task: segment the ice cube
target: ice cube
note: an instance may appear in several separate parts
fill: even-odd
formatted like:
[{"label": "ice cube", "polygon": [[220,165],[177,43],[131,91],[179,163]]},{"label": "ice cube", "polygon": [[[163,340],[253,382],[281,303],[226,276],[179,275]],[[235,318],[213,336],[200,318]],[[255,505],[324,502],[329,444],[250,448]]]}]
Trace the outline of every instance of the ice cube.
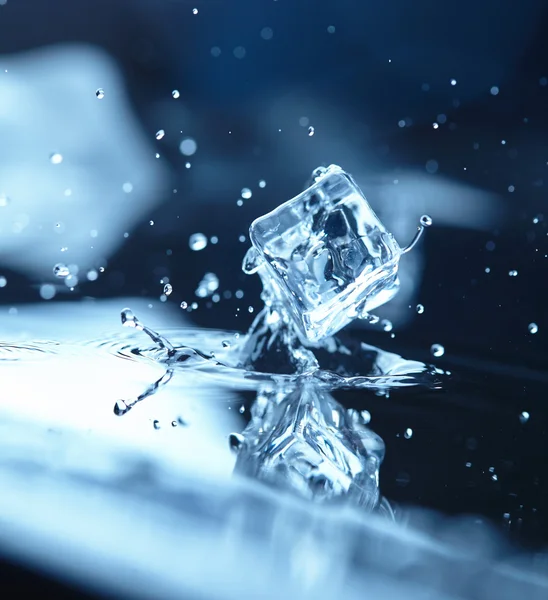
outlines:
[{"label": "ice cube", "polygon": [[250,228],[250,239],[262,264],[259,271],[266,289],[275,294],[287,308],[304,337],[314,342],[334,334],[356,317],[358,311],[369,311],[389,301],[398,291],[399,282],[397,277],[398,263],[402,251],[392,234],[388,232],[373,211],[359,188],[350,176],[335,164],[325,169],[320,168],[315,171],[312,185],[299,195],[254,221]]},{"label": "ice cube", "polygon": [[375,509],[380,499],[378,475],[380,465],[384,456],[384,443],[378,435],[366,427],[354,411],[345,411],[328,392],[309,382],[290,391],[260,392],[252,410],[252,419],[244,431],[242,442],[239,446],[235,471],[246,476],[263,480],[267,484],[296,493],[300,496],[318,501],[332,501],[344,498],[366,508]]}]

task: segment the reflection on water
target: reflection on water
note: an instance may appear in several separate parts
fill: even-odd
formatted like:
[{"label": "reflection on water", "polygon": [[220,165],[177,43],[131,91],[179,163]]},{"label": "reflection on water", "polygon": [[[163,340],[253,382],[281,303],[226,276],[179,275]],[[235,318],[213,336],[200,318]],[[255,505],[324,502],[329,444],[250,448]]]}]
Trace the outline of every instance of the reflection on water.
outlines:
[{"label": "reflection on water", "polygon": [[[20,307],[18,313],[2,316],[4,338],[0,351],[0,488],[0,543],[8,552],[65,576],[133,597],[138,589],[154,589],[158,597],[250,598],[309,597],[362,597],[365,588],[373,598],[470,597],[469,590],[479,599],[497,597],[508,590],[532,599],[546,597],[548,583],[529,561],[517,564],[488,531],[483,538],[471,537],[481,570],[469,560],[470,532],[428,515],[411,518],[409,526],[345,504],[314,504],[279,492],[289,488],[306,497],[353,497],[367,510],[379,504],[378,472],[385,445],[358,414],[345,411],[319,379],[264,373],[262,378],[247,377],[235,359],[247,341],[243,335],[172,328],[177,322],[166,307],[159,315],[140,300],[125,300],[121,302]],[[128,304],[154,327],[167,335],[175,352],[171,357],[141,331],[119,330],[119,310]],[[376,364],[375,384],[398,384],[388,373],[403,374],[404,360],[366,346],[361,356],[369,359],[364,375]],[[113,414],[112,407],[119,398],[135,398],[166,373],[175,359],[170,383],[121,419]],[[241,411],[247,389],[259,393],[249,425]],[[242,431],[245,439],[236,459],[229,449],[229,434]],[[194,364],[175,360],[195,345],[203,356]],[[293,471],[280,477],[280,457],[291,453]],[[270,488],[240,474],[256,476],[278,489]],[[328,356],[320,356],[327,370]]]}]

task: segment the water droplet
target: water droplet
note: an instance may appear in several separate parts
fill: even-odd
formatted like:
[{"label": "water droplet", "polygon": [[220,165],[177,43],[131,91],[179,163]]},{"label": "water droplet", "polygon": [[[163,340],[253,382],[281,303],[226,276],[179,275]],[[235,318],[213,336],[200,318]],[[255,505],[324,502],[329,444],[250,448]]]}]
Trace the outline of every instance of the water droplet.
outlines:
[{"label": "water droplet", "polygon": [[50,155],[50,160],[51,164],[55,164],[56,165],[62,163],[63,159],[63,156],[59,153],[54,153]]},{"label": "water droplet", "polygon": [[40,295],[42,299],[46,300],[50,300],[54,298],[56,294],[56,290],[54,285],[50,284],[42,284],[40,288]]},{"label": "water droplet", "polygon": [[199,13],[197,12],[199,12],[197,8],[193,8],[192,13],[195,15]]},{"label": "water droplet", "polygon": [[260,180],[259,183],[259,187],[261,188],[265,188],[266,186],[266,181],[264,180]]},{"label": "water droplet", "polygon": [[167,297],[168,296],[171,294],[173,289],[171,285],[169,283],[164,286],[164,293]]},{"label": "water droplet", "polygon": [[114,414],[117,416],[121,416],[128,412],[130,408],[127,403],[123,400],[119,400],[115,403],[114,408]]},{"label": "water droplet", "polygon": [[123,326],[130,327],[134,328],[138,326],[139,321],[134,314],[129,308],[126,308],[121,311],[121,321]]},{"label": "water droplet", "polygon": [[273,35],[273,30],[269,27],[265,27],[261,30],[260,34],[261,36],[264,40],[268,40],[272,39]]},{"label": "water droplet", "polygon": [[190,156],[194,154],[197,150],[197,144],[194,139],[190,138],[186,138],[181,141],[179,147],[180,153],[186,156]]},{"label": "water droplet", "polygon": [[251,313],[255,312],[254,311],[254,308],[251,306],[248,307],[248,312]]},{"label": "water droplet", "polygon": [[152,220],[150,220],[149,223],[150,226],[154,226],[154,221]]},{"label": "water droplet", "polygon": [[153,426],[155,430],[159,430],[161,428],[159,420],[154,420],[153,422]]},{"label": "water droplet", "polygon": [[0,288],[4,288],[7,284],[7,280],[6,277],[2,276],[0,276]]},{"label": "water droplet", "polygon": [[241,448],[244,443],[245,443],[245,439],[243,435],[238,433],[231,433],[228,438],[229,444],[230,449],[234,452],[238,452]]},{"label": "water droplet", "polygon": [[3,207],[1,208],[8,206],[10,203],[10,198],[4,194],[0,194],[0,207]]},{"label": "water droplet", "polygon": [[315,132],[315,128],[312,126],[311,125],[308,129],[308,136],[312,137],[313,136]]},{"label": "water droplet", "polygon": [[242,270],[248,275],[256,273],[258,271],[262,264],[261,258],[259,253],[254,247],[250,247],[243,259]]},{"label": "water droplet", "polygon": [[535,323],[533,322],[528,325],[528,330],[530,334],[536,334],[538,331],[538,325]]},{"label": "water droplet", "polygon": [[432,226],[433,222],[432,218],[428,215],[424,214],[426,215],[422,215],[420,219],[420,224],[424,227],[428,227]]},{"label": "water droplet", "polygon": [[188,307],[188,303],[186,301],[182,301],[180,305],[180,308],[184,310],[186,310]]},{"label": "water droplet", "polygon": [[411,428],[407,428],[404,434],[405,439],[410,439],[413,435],[413,431]]},{"label": "water droplet", "polygon": [[165,131],[162,129],[161,129],[157,131],[155,135],[156,139],[157,140],[161,140],[165,135]]},{"label": "water droplet", "polygon": [[180,92],[177,90],[173,90],[172,92],[172,96],[174,99],[178,99],[180,96]]},{"label": "water droplet", "polygon": [[457,80],[455,79],[451,79],[450,82],[451,86],[453,86],[457,85]]},{"label": "water droplet", "polygon": [[245,406],[243,404],[239,409],[239,413],[242,414],[244,414],[245,410]]},{"label": "water droplet", "polygon": [[199,251],[204,249],[207,245],[207,237],[202,233],[193,233],[189,238],[189,246],[191,250],[195,251]]},{"label": "water droplet", "polygon": [[436,357],[440,357],[444,355],[445,351],[444,347],[440,344],[433,344],[430,350],[432,355]]},{"label": "water droplet", "polygon": [[491,95],[495,96],[498,95],[499,91],[499,88],[496,86],[492,86],[490,90]]},{"label": "water droplet", "polygon": [[246,199],[250,199],[252,196],[252,191],[248,188],[244,188],[241,190],[241,194],[242,198]]},{"label": "water droplet", "polygon": [[508,275],[512,277],[516,277],[518,275],[518,271],[516,270],[510,270],[508,274]]},{"label": "water droplet", "polygon": [[96,97],[100,100],[101,100],[105,97],[105,93],[103,89],[102,88],[98,88],[96,91]]},{"label": "water droplet", "polygon": [[336,30],[335,26],[331,25],[327,27],[327,32],[331,34],[334,34]]},{"label": "water droplet", "polygon": [[418,314],[423,314],[425,310],[425,308],[422,304],[418,304],[416,307],[416,310]]},{"label": "water droplet", "polygon": [[519,418],[521,423],[524,424],[528,421],[530,417],[530,413],[526,411],[523,411],[520,415],[520,417]]},{"label": "water droplet", "polygon": [[392,331],[393,327],[393,325],[391,321],[387,319],[383,319],[380,323],[384,331],[388,332]]},{"label": "water droplet", "polygon": [[59,278],[63,278],[67,277],[70,273],[69,269],[66,264],[61,263],[57,263],[53,268],[53,272],[55,276]]}]

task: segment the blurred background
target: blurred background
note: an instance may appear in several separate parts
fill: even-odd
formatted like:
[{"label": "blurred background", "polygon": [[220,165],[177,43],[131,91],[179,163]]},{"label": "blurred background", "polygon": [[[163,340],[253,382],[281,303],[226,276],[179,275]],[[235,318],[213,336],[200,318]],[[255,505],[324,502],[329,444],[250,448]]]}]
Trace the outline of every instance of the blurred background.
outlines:
[{"label": "blurred background", "polygon": [[[370,343],[417,360],[432,361],[431,345],[440,343],[445,351],[434,362],[453,371],[455,382],[440,397],[344,398],[346,403],[371,409],[377,433],[388,443],[382,491],[394,500],[447,512],[481,514],[514,535],[517,544],[536,551],[548,542],[548,412],[545,402],[548,358],[545,275],[548,263],[546,200],[548,177],[548,6],[541,0],[502,3],[494,0],[398,0],[357,2],[345,0],[0,0],[0,310],[4,343],[18,327],[33,337],[56,337],[40,325],[76,304],[141,298],[144,320],[169,318],[169,324],[246,331],[260,305],[260,280],[240,272],[250,222],[301,191],[314,167],[336,163],[352,174],[385,224],[403,246],[413,237],[420,214],[429,213],[435,223],[415,250],[401,259],[401,294],[377,313],[394,324],[389,332],[378,326],[360,334]],[[216,274],[219,288],[205,298],[195,292],[206,273]],[[38,309],[36,322],[20,324],[26,306]],[[412,445],[401,433],[411,425],[415,433]],[[480,465],[471,475],[469,462]]]}]

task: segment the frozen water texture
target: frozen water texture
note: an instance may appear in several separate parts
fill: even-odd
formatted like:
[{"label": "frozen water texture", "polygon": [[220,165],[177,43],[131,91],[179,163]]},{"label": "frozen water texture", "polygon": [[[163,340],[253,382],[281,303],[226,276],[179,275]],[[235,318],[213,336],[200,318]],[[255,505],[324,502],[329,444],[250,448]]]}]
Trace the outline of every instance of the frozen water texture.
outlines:
[{"label": "frozen water texture", "polygon": [[377,508],[379,501],[379,468],[384,455],[385,446],[381,438],[365,426],[358,413],[344,410],[328,392],[311,383],[306,383],[290,390],[260,391],[252,409],[252,419],[243,433],[243,441],[238,446],[238,455],[235,471],[261,480],[279,489],[290,490],[305,498],[322,501],[329,501],[345,499],[368,509]]},{"label": "frozen water texture", "polygon": [[389,301],[397,292],[399,283],[397,277],[398,263],[402,250],[374,213],[361,191],[349,175],[338,166],[332,165],[326,169],[316,169],[314,182],[307,190],[252,223],[250,233],[265,291],[275,298],[283,298],[303,336],[311,341],[317,341],[337,332],[357,316],[358,311],[367,312]]}]

